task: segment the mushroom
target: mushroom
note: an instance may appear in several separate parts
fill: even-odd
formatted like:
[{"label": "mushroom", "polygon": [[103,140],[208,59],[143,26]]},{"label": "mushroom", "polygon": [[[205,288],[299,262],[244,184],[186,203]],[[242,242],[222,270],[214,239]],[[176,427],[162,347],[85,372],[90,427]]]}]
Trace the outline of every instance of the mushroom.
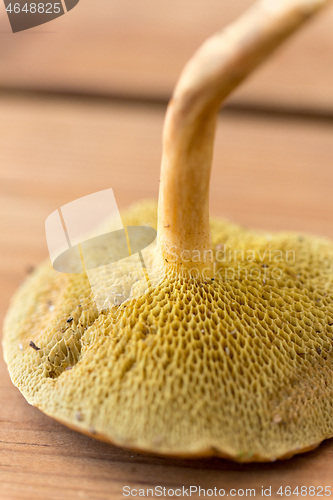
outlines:
[{"label": "mushroom", "polygon": [[[157,217],[155,203],[142,203],[122,214],[125,226],[147,224],[158,229],[157,244],[150,247],[146,256],[153,279],[142,293],[101,310],[97,308],[86,273],[64,274],[56,272],[49,263],[42,264],[27,280],[13,298],[4,326],[4,354],[12,380],[30,403],[64,424],[79,431],[126,448],[171,456],[194,457],[215,455],[241,461],[273,461],[312,449],[325,439],[333,436],[333,397],[332,374],[333,350],[333,243],[324,239],[290,233],[275,233],[268,242],[265,233],[243,228],[224,220],[209,220],[208,193],[216,117],[221,104],[237,85],[310,16],[330,2],[326,0],[261,0],[232,25],[207,40],[185,67],[168,108],[164,128],[161,184]],[[116,264],[120,286],[124,262]]]}]

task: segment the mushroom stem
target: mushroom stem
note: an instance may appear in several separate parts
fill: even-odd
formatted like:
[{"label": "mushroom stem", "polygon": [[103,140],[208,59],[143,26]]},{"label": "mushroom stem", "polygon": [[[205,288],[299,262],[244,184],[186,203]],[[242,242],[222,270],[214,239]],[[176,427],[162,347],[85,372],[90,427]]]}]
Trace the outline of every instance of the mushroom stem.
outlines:
[{"label": "mushroom stem", "polygon": [[164,260],[167,266],[176,266],[177,270],[194,268],[200,269],[212,267],[212,254],[209,221],[209,185],[217,114],[221,104],[236,87],[277,47],[312,15],[331,1],[329,0],[261,0],[248,10],[233,24],[212,36],[202,45],[185,67],[181,75],[168,107],[164,126],[162,163],[158,215],[158,224],[159,246]]}]

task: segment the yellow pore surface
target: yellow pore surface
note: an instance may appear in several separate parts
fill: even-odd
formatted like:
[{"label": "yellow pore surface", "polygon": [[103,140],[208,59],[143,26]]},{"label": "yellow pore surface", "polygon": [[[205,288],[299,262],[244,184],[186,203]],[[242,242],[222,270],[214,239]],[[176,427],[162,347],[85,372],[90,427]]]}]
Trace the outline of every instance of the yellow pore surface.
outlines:
[{"label": "yellow pore surface", "polygon": [[[128,448],[176,456],[221,455],[240,461],[275,460],[312,448],[333,434],[333,244],[327,240],[291,233],[267,234],[246,229],[222,220],[214,220],[211,225],[215,264],[213,279],[202,277],[182,277],[157,266],[154,272],[154,285],[142,293],[102,310],[97,307],[86,274],[59,274],[47,263],[36,270],[16,293],[5,321],[4,338],[5,358],[13,381],[28,401],[47,414],[80,431]],[[127,211],[122,217],[124,225],[147,224],[156,227],[156,204],[144,203]],[[36,350],[29,345],[31,341],[41,350]]]}]

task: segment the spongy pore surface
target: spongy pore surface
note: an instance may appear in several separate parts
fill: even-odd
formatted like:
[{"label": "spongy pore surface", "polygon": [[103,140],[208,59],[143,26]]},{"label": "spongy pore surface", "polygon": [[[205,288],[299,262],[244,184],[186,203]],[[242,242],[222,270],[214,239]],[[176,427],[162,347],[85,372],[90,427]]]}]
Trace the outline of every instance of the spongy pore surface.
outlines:
[{"label": "spongy pore surface", "polygon": [[[271,235],[243,228],[222,220],[214,220],[211,225],[216,270],[214,279],[184,278],[172,272],[162,273],[153,286],[141,295],[100,311],[96,306],[86,274],[59,274],[47,262],[33,273],[15,295],[5,322],[3,341],[6,361],[13,381],[29,402],[51,416],[76,429],[128,448],[176,456],[220,455],[240,461],[269,460],[286,457],[311,448],[333,435],[333,385],[332,380],[333,342],[333,244],[327,240],[289,233]],[[145,202],[123,214],[123,225],[149,224],[156,227],[156,205]],[[41,350],[36,350],[29,345],[31,341]]]}]

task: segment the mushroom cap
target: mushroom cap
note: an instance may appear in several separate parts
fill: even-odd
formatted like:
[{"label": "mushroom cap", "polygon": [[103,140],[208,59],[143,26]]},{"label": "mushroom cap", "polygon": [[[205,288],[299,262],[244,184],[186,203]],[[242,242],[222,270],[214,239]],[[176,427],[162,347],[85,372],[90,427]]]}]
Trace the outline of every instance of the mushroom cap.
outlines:
[{"label": "mushroom cap", "polygon": [[[215,278],[199,279],[181,276],[172,271],[160,275],[160,281],[141,295],[101,311],[97,309],[86,274],[62,274],[53,270],[50,263],[44,263],[29,277],[14,296],[5,322],[3,342],[5,357],[12,380],[28,401],[50,416],[79,431],[126,448],[172,456],[191,457],[215,455],[242,461],[272,461],[314,448],[324,439],[333,436],[332,340],[333,336],[333,243],[327,240],[291,233],[277,233],[267,237],[266,233],[247,229],[223,220],[212,220],[211,227],[216,269]],[[146,202],[126,211],[122,217],[124,225],[148,224],[156,228],[156,204]],[[236,260],[224,262],[220,255],[234,249],[238,250]],[[281,252],[291,258],[277,259]]]}]

